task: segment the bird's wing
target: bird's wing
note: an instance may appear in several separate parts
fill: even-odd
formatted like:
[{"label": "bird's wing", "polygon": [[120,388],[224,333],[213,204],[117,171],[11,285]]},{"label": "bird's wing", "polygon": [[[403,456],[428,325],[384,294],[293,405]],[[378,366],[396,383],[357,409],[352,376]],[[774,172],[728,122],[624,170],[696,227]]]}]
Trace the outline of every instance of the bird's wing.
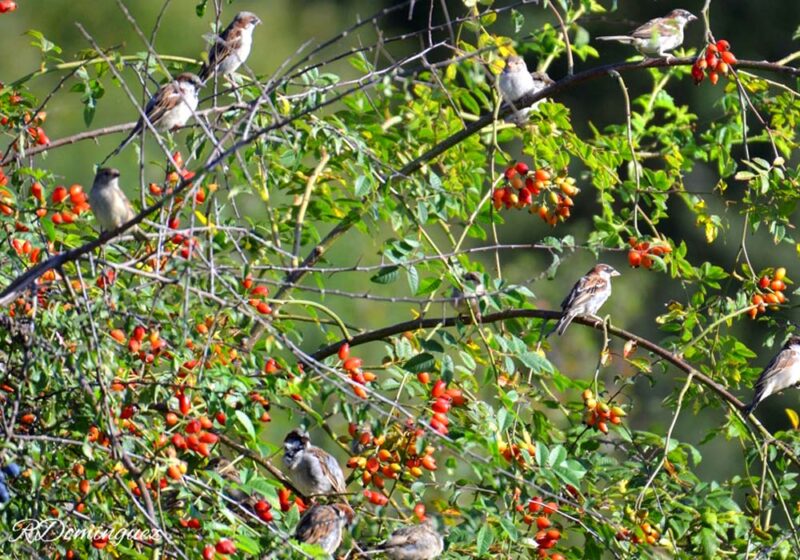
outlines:
[{"label": "bird's wing", "polygon": [[155,125],[164,115],[167,112],[174,108],[181,101],[182,93],[179,86],[176,82],[172,82],[162,87],[151,99],[148,103],[144,111],[151,124]]},{"label": "bird's wing", "polygon": [[324,473],[326,477],[330,482],[336,493],[344,493],[346,489],[345,481],[343,472],[340,466],[334,457],[320,448],[313,447],[307,451],[317,457]]},{"label": "bird's wing", "polygon": [[655,36],[658,37],[670,35],[677,30],[678,25],[674,20],[667,18],[657,18],[647,22],[632,32],[631,36],[638,39],[649,40]]},{"label": "bird's wing", "polygon": [[218,36],[215,39],[209,50],[208,57],[208,64],[203,67],[200,77],[204,81],[209,77],[211,72],[219,63],[241,47],[242,41],[242,31],[240,27],[236,26],[233,23]]},{"label": "bird's wing", "polygon": [[768,385],[771,380],[792,368],[798,358],[797,354],[792,349],[785,349],[776,354],[762,371],[756,383],[755,389],[757,393],[761,391]]},{"label": "bird's wing", "polygon": [[315,505],[305,513],[298,523],[295,532],[295,538],[300,541],[312,544],[320,542],[326,536],[330,533],[331,526],[337,522],[337,518],[336,511],[332,507],[324,505]]},{"label": "bird's wing", "polygon": [[561,304],[562,310],[566,311],[573,308],[578,307],[594,296],[599,292],[607,289],[607,282],[602,276],[594,274],[587,274],[578,281]]}]

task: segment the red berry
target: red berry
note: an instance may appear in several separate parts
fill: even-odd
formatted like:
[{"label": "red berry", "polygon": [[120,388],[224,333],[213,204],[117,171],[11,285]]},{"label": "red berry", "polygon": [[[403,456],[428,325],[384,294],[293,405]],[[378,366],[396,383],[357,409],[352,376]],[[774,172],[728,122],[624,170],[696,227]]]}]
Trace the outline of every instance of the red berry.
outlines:
[{"label": "red berry", "polygon": [[527,175],[529,171],[529,167],[526,163],[522,162],[520,162],[515,165],[515,171],[521,175]]},{"label": "red berry", "polygon": [[347,360],[350,354],[350,348],[348,343],[344,343],[340,347],[338,351],[338,356],[341,361],[343,361]]}]

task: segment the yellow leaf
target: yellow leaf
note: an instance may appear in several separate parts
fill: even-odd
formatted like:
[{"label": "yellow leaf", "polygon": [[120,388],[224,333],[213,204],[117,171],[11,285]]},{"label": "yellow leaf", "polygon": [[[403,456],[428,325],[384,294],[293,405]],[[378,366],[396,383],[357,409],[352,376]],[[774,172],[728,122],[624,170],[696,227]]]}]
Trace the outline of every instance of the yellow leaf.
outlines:
[{"label": "yellow leaf", "polygon": [[457,71],[457,67],[456,64],[451,64],[447,66],[445,73],[445,79],[449,82],[455,80]]},{"label": "yellow leaf", "polygon": [[198,221],[204,226],[206,226],[208,222],[206,216],[203,214],[198,210],[195,210],[195,215]]},{"label": "yellow leaf", "polygon": [[800,425],[800,418],[797,413],[792,409],[787,408],[785,411],[792,425],[793,429],[797,430]]}]

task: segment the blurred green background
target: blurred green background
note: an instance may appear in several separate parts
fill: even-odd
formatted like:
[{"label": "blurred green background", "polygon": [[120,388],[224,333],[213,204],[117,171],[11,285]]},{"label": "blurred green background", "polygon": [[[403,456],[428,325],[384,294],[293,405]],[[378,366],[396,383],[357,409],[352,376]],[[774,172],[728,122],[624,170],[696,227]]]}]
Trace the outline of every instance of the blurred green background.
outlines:
[{"label": "blurred green background", "polygon": [[[119,46],[124,53],[141,52],[144,46],[113,0],[20,0],[17,12],[0,16],[0,48],[4,54],[0,79],[7,84],[36,69],[42,59],[23,32],[35,28],[64,49],[61,57],[67,62],[88,45],[74,24],[79,21],[103,47]],[[239,0],[223,3],[225,24],[237,10],[254,10],[265,22],[255,32],[255,46],[248,64],[256,74],[268,76],[306,41],[314,45],[393,2],[369,0]],[[800,42],[791,40],[800,19],[800,1],[718,0],[711,5],[715,37],[729,39],[738,58],[776,60],[800,48]],[[605,310],[612,314],[614,323],[657,341],[664,337],[653,320],[671,299],[684,301],[693,289],[654,272],[628,269],[623,252],[605,259],[624,273],[615,283],[615,293]],[[735,187],[726,192],[727,202],[715,194],[708,197],[711,208],[723,215],[727,230],[710,246],[680,200],[673,198],[672,215],[664,231],[673,238],[686,240],[694,264],[709,260],[729,270],[733,264],[742,228]],[[207,48],[202,36],[211,30],[214,0],[202,18],[194,13],[198,0],[171,0],[155,42],[159,53],[199,58]],[[576,129],[587,136],[590,122],[599,127],[624,122],[624,108],[618,84],[612,79],[594,81],[556,99],[571,108]],[[553,232],[526,213],[509,213],[508,223],[498,230],[501,243],[535,243],[546,235],[572,234],[581,243],[591,230],[593,190],[583,180],[576,217]],[[589,17],[583,22],[593,36],[625,33],[648,19],[680,6],[699,15],[703,0],[678,3],[661,0],[619,0],[619,11]],[[122,139],[116,135],[55,150],[47,156],[46,165],[67,183],[90,185],[94,166]],[[589,378],[593,373],[601,335],[588,329],[573,326],[548,355],[567,375]],[[655,373],[655,386],[643,380],[636,386],[636,411],[630,425],[664,434],[671,416],[661,401],[675,388],[676,378]],[[337,299],[332,304],[351,324],[373,328],[410,318],[411,305]],[[71,82],[48,105],[47,133],[53,140],[85,130],[80,94],[68,92]],[[596,261],[593,255],[583,252],[568,259],[555,280],[531,284],[541,306],[555,309],[570,285]],[[669,84],[669,93],[698,112],[702,128],[722,114],[717,104],[723,86],[693,86],[689,79]],[[787,265],[790,277],[800,280],[796,251],[787,244],[777,248],[763,231],[750,239],[750,256],[755,267]],[[136,110],[122,91],[106,79],[107,93],[100,103],[92,128],[135,120]],[[699,471],[720,476],[741,471],[739,450],[719,438],[702,448],[705,460]],[[503,253],[504,279],[521,283],[540,275],[550,260],[541,254]],[[395,12],[380,24],[386,36],[421,28],[428,17],[429,0],[418,0],[411,20],[407,8]],[[364,263],[375,263],[378,244],[352,232],[328,257],[337,264],[354,264],[355,246],[365,253]],[[722,413],[713,410],[696,419],[686,414],[678,424],[675,436],[697,444],[709,429],[722,424]],[[787,405],[799,409],[797,391],[763,403],[758,414],[771,429],[786,429],[789,423],[782,411]],[[375,288],[366,275],[342,275],[331,278],[328,287],[404,295],[405,283],[397,282],[391,290]],[[758,354],[757,365],[765,364],[774,350],[761,346],[769,334],[758,323],[741,322],[735,329]],[[148,36],[164,1],[160,0],[130,0],[125,3]],[[577,61],[577,70],[632,56],[632,50],[614,43],[597,44],[602,60]],[[698,166],[686,180],[688,191],[710,193],[717,180],[714,170]],[[525,33],[533,32],[543,21],[554,22],[551,13],[532,3],[518,8],[526,17]],[[330,55],[348,46],[371,43],[376,33],[370,25],[326,53]],[[40,99],[54,88],[63,74],[55,72],[29,83]],[[647,73],[625,75],[632,97],[647,91],[651,81]],[[136,172],[135,151],[128,150],[111,162],[127,174]],[[685,45],[699,47],[703,42],[701,22],[690,25]],[[409,53],[421,47],[417,38],[388,47],[393,54]],[[349,77],[356,75],[345,61],[325,69]],[[548,71],[556,80],[566,72],[565,60],[558,60]],[[512,35],[509,16],[502,16],[494,32]],[[462,2],[450,0],[447,7],[452,17],[465,14]],[[382,345],[371,345],[369,358],[380,359]],[[440,1],[434,0],[434,20],[443,21]],[[788,323],[795,321],[794,308],[782,313]],[[762,146],[754,146],[753,155],[769,156]],[[492,270],[492,256],[484,254],[487,270]],[[750,389],[733,391],[748,400]],[[614,341],[614,349],[621,352],[621,341]],[[774,333],[781,342],[784,333]],[[131,86],[136,83],[128,70]]]}]

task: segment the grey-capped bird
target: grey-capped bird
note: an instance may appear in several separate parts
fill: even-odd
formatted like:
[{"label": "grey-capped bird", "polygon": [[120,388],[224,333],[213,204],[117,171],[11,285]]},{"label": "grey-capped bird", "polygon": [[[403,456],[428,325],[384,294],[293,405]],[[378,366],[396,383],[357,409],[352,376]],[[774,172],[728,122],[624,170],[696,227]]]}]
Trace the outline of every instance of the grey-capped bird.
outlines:
[{"label": "grey-capped bird", "polygon": [[319,545],[327,554],[332,555],[339,547],[343,539],[345,529],[351,525],[354,517],[354,511],[346,504],[340,503],[329,505],[323,505],[317,504],[308,509],[301,518],[295,530],[294,537],[300,542]]},{"label": "grey-capped bird", "polygon": [[[147,103],[144,112],[148,120],[157,131],[170,131],[185,125],[193,115],[198,105],[198,93],[202,86],[200,79],[192,73],[182,73],[173,80],[160,87]],[[140,117],[136,125],[129,135],[121,143],[104,161],[116,155],[126,147],[145,127],[144,119]]]},{"label": "grey-capped bird", "polygon": [[198,77],[205,83],[213,74],[223,77],[232,74],[246,61],[250,54],[253,40],[253,31],[261,22],[260,18],[251,12],[243,11],[238,13],[230,24],[218,36],[214,36],[208,55],[208,61],[203,66]]},{"label": "grey-capped bird", "polygon": [[463,275],[462,280],[463,290],[458,288],[454,288],[451,294],[452,301],[451,303],[453,307],[460,316],[470,316],[470,309],[477,320],[481,320],[480,299],[486,295],[486,290],[479,274],[473,272],[469,272]]},{"label": "grey-capped bird", "polygon": [[676,48],[683,43],[685,25],[697,19],[693,14],[683,9],[675,9],[666,16],[653,19],[639,27],[629,35],[601,36],[596,39],[606,41],[615,41],[633,46],[643,55],[647,57],[668,57],[667,52]]},{"label": "grey-capped bird", "polygon": [[748,416],[767,397],[791,387],[800,385],[800,336],[793,335],[786,342],[780,351],[766,366],[761,373],[755,385],[755,393],[751,402],[743,410],[744,415]]},{"label": "grey-capped bird", "polygon": [[284,441],[284,448],[283,461],[289,472],[293,483],[306,497],[318,495],[337,494],[342,494],[347,490],[343,472],[337,461],[332,455],[321,449],[312,445],[307,433],[296,429],[288,433]]},{"label": "grey-capped bird", "polygon": [[419,524],[402,527],[394,531],[387,540],[382,543],[373,551],[368,551],[367,554],[382,552],[391,560],[432,560],[439,557],[442,553],[444,548],[444,542],[443,538],[436,528],[435,522],[432,517],[427,517],[423,522]]},{"label": "grey-capped bird", "polygon": [[[93,213],[102,231],[111,231],[134,218],[136,214],[129,200],[119,185],[120,172],[116,169],[103,167],[97,171],[88,199]],[[138,241],[146,241],[146,236],[137,228],[133,228],[132,233]]]},{"label": "grey-capped bird", "polygon": [[595,316],[597,312],[611,295],[611,278],[621,274],[609,265],[601,263],[594,267],[575,284],[570,292],[561,304],[562,316],[553,329],[561,336],[575,317],[584,315]]},{"label": "grey-capped bird", "polygon": [[[506,61],[506,65],[498,79],[498,85],[503,101],[513,106],[515,102],[527,94],[538,92],[555,83],[545,72],[529,72],[524,59],[518,56],[510,56]],[[521,125],[526,122],[531,111],[537,107],[543,100],[539,100],[530,107],[521,108],[507,117],[506,121]]]}]

